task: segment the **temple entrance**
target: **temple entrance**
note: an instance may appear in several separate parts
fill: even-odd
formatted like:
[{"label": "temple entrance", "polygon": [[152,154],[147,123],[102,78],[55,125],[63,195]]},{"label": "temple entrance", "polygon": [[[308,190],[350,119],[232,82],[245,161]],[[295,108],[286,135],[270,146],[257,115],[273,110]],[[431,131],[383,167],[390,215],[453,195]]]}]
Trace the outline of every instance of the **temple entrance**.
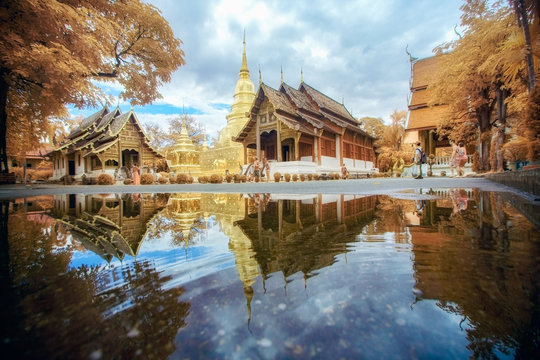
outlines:
[{"label": "temple entrance", "polygon": [[75,161],[70,159],[69,161],[68,159],[68,175],[73,176],[75,175]]},{"label": "temple entrance", "polygon": [[121,167],[125,166],[130,168],[136,163],[140,165],[139,163],[139,159],[138,152],[134,150],[123,150],[122,152]]},{"label": "temple entrance", "polygon": [[282,148],[282,161],[290,161],[290,149],[288,145],[283,145]]},{"label": "temple entrance", "polygon": [[287,139],[283,140],[281,145],[282,153],[282,161],[293,161],[297,159],[295,159],[294,146],[294,141],[291,137]]}]

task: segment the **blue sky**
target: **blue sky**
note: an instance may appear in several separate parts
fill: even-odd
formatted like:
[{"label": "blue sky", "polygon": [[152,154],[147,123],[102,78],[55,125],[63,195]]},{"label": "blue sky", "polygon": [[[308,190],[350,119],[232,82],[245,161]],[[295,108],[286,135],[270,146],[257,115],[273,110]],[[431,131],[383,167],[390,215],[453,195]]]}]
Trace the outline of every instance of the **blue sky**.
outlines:
[{"label": "blue sky", "polygon": [[[180,116],[183,108],[203,124],[211,137],[216,137],[218,132],[226,123],[241,62],[243,30],[246,30],[247,58],[252,81],[257,87],[260,67],[263,82],[277,89],[280,83],[280,68],[283,67],[284,81],[294,87],[299,86],[301,68],[305,82],[338,101],[344,100],[345,105],[354,117],[373,116],[387,120],[394,109],[406,110],[409,90],[410,62],[405,50],[406,46],[415,58],[432,56],[433,47],[456,38],[453,28],[459,23],[461,0],[401,0],[315,1],[202,0],[198,1],[174,0],[148,0],[160,10],[171,26],[177,38],[181,39],[186,63],[173,74],[172,81],[160,88],[163,98],[150,105],[134,108],[141,123],[166,124],[169,119]],[[86,115],[92,112],[88,109],[84,111],[72,110],[72,116]],[[121,110],[127,111],[131,107],[126,103],[120,103]]]}]

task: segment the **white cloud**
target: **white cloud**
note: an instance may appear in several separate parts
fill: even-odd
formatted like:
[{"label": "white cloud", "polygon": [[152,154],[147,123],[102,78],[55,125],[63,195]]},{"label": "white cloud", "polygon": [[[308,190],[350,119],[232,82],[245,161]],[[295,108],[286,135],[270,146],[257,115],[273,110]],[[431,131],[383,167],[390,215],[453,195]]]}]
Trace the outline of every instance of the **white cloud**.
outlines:
[{"label": "white cloud", "polygon": [[[258,65],[260,64],[264,83],[274,87],[279,87],[281,66],[285,81],[292,86],[298,86],[301,67],[306,82],[338,101],[344,97],[347,108],[357,117],[374,116],[388,119],[394,109],[406,109],[410,68],[404,46],[409,45],[409,51],[416,57],[431,56],[433,47],[456,37],[452,27],[459,22],[461,0],[435,1],[411,1],[399,0],[374,2],[370,0],[340,2],[275,0],[271,1],[247,0],[243,1],[217,0],[182,2],[171,0],[148,0],[160,10],[169,22],[176,36],[182,40],[186,63],[173,74],[172,81],[160,88],[163,98],[156,102],[157,107],[146,106],[143,113],[160,115],[163,104],[196,109],[202,114],[194,116],[205,124],[210,136],[214,136],[226,123],[225,115],[230,107],[241,61],[243,29],[246,30],[248,64],[254,84],[258,84]],[[216,104],[226,104],[226,110]]]}]

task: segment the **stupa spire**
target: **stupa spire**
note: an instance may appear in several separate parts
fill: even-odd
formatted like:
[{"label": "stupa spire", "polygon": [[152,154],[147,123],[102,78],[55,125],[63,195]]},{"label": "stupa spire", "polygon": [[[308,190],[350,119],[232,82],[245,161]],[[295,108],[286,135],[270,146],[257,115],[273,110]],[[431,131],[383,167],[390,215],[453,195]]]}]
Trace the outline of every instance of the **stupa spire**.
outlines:
[{"label": "stupa spire", "polygon": [[241,76],[245,74],[249,77],[249,69],[247,64],[246,47],[246,43],[245,30],[244,28],[243,43],[243,48],[242,61],[241,65],[240,74]]}]

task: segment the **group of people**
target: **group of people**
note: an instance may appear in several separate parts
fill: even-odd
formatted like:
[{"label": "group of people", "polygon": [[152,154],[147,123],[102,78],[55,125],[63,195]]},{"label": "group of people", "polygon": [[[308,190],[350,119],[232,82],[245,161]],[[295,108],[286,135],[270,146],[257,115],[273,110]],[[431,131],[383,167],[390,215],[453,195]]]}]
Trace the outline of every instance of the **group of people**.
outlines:
[{"label": "group of people", "polygon": [[[453,141],[450,141],[452,147],[451,154],[450,165],[451,177],[455,177],[454,172],[457,171],[457,177],[463,177],[465,173],[464,171],[464,167],[468,160],[467,152],[463,142],[457,143]],[[422,179],[422,160],[424,153],[420,142],[417,142],[414,157],[414,162],[416,165],[416,176],[413,177],[416,179]]]}]

